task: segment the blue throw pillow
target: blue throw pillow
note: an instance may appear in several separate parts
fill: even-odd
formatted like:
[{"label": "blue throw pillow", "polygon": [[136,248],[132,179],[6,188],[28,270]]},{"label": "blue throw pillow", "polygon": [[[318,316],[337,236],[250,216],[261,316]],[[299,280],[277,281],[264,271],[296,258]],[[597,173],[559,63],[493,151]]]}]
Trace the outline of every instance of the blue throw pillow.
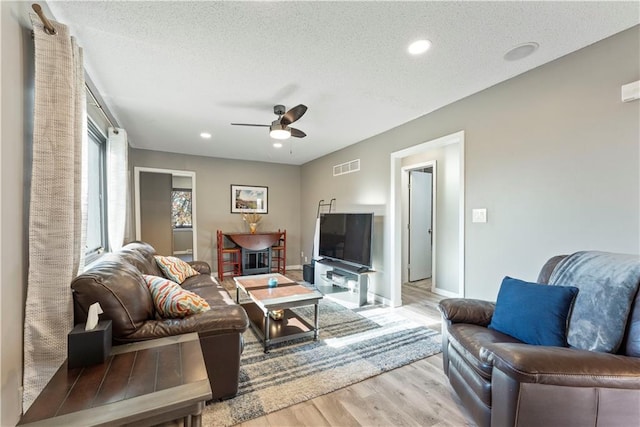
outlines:
[{"label": "blue throw pillow", "polygon": [[578,288],[570,286],[551,286],[531,283],[508,277],[504,277],[498,295],[494,313],[489,328],[509,335],[527,344],[551,346],[567,346],[567,324],[573,303],[578,292]]}]

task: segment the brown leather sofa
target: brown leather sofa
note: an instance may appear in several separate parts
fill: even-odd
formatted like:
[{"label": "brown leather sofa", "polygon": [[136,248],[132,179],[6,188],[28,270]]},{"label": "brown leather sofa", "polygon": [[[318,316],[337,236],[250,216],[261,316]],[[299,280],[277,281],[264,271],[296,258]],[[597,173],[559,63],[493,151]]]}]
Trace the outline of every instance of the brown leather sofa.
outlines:
[{"label": "brown leather sofa", "polygon": [[[633,301],[624,339],[617,354],[589,351],[572,348],[529,345],[509,336],[489,328],[496,303],[478,300],[454,298],[441,301],[439,306],[443,320],[443,355],[444,371],[463,404],[478,425],[499,427],[518,426],[575,427],[592,426],[631,426],[640,424],[640,358],[627,355],[638,354],[640,347],[640,291]],[[552,273],[564,256],[556,256],[547,261],[539,274],[538,283],[547,284]]]},{"label": "brown leather sofa", "polygon": [[157,314],[149,291],[144,282],[142,274],[163,276],[154,259],[155,251],[151,245],[141,242],[135,242],[127,245],[117,252],[106,254],[96,264],[72,281],[74,308],[74,319],[76,324],[86,322],[89,305],[99,302],[104,312],[101,318],[112,320],[113,345],[197,332],[199,336],[214,399],[223,399],[232,397],[237,393],[240,359],[243,348],[243,333],[249,326],[248,318],[243,308],[236,304],[211,278],[209,264],[197,261],[190,264],[202,274],[187,279],[181,286],[203,297],[211,305],[211,310],[179,319],[162,319]]}]

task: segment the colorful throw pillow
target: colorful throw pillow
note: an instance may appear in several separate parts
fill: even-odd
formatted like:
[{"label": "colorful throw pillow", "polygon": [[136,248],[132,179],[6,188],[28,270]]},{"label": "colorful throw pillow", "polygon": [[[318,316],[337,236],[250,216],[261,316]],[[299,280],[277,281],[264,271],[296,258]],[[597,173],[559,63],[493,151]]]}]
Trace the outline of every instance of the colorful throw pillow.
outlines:
[{"label": "colorful throw pillow", "polygon": [[186,316],[206,311],[210,309],[209,304],[200,296],[192,292],[185,290],[178,284],[166,278],[148,275],[143,275],[146,284],[151,294],[156,310],[161,317],[170,318],[182,318]]},{"label": "colorful throw pillow", "polygon": [[199,272],[194,269],[186,262],[178,258],[169,256],[159,256],[157,255],[153,257],[165,276],[169,279],[177,283],[181,284],[188,278],[199,274]]},{"label": "colorful throw pillow", "polygon": [[550,286],[527,282],[509,277],[504,277],[498,295],[495,310],[491,322],[488,327],[516,338],[525,343],[534,345],[557,346],[567,347],[567,329],[569,316],[578,291],[577,287],[567,286]]}]

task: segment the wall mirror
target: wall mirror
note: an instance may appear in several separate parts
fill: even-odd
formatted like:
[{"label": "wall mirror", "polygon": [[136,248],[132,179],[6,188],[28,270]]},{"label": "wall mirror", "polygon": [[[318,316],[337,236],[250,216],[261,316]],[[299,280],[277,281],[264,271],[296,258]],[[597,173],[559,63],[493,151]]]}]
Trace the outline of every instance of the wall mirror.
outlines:
[{"label": "wall mirror", "polygon": [[197,260],[196,191],[195,171],[188,171],[140,167],[134,167],[136,239],[147,242],[153,246],[158,254],[175,256],[186,261]]}]

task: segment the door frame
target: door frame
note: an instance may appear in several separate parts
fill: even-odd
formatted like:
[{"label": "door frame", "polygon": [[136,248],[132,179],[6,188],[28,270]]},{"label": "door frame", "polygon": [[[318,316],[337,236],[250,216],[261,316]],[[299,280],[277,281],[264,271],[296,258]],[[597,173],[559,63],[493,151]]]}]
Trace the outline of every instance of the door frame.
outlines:
[{"label": "door frame", "polygon": [[[436,253],[434,249],[436,246],[437,232],[437,214],[436,196],[437,186],[437,163],[434,159],[428,161],[402,167],[402,183],[403,191],[402,200],[406,202],[407,209],[406,214],[402,216],[403,242],[406,242],[403,246],[402,269],[403,269],[402,282],[404,283],[409,282],[410,275],[409,272],[410,248],[410,234],[408,229],[410,218],[410,196],[408,188],[410,172],[428,168],[432,168],[432,174],[431,203],[432,209],[431,218],[432,222],[431,231],[431,264],[432,290],[435,286],[436,268]],[[403,190],[406,189],[406,194]]]},{"label": "door frame", "polygon": [[388,245],[387,251],[388,257],[384,264],[389,265],[391,285],[390,294],[390,304],[394,307],[402,306],[402,191],[401,184],[402,178],[401,163],[403,158],[455,143],[460,143],[460,152],[459,156],[460,170],[459,219],[458,217],[459,239],[458,261],[459,277],[459,285],[457,294],[441,290],[437,292],[447,296],[454,296],[463,297],[465,292],[464,281],[464,252],[465,230],[464,224],[465,208],[464,151],[465,134],[463,130],[455,133],[422,143],[390,154],[390,184],[389,223],[387,238]]},{"label": "door frame", "polygon": [[136,230],[135,234],[137,240],[141,240],[141,226],[140,203],[140,191],[139,187],[140,179],[140,173],[144,172],[170,174],[173,176],[190,177],[192,181],[192,229],[193,251],[193,260],[197,260],[197,239],[196,196],[196,175],[195,171],[190,171],[169,169],[146,167],[136,167],[134,169],[134,209]]}]

